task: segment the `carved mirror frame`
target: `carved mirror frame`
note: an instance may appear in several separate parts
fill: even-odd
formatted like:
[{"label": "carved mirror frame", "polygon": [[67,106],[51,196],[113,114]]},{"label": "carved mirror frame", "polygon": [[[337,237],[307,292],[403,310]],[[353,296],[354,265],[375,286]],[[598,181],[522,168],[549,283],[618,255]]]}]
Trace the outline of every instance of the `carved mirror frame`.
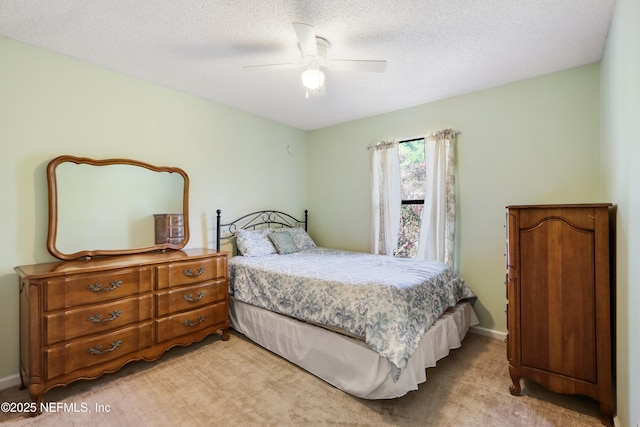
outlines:
[{"label": "carved mirror frame", "polygon": [[[189,239],[188,208],[188,199],[189,179],[187,174],[182,169],[174,167],[154,166],[144,162],[128,159],[117,158],[111,159],[97,160],[84,157],[79,157],[64,155],[55,158],[48,163],[47,172],[49,208],[48,226],[47,249],[52,255],[62,260],[73,260],[86,257],[133,254],[170,249],[181,249],[186,245]],[[181,244],[165,243],[139,247],[116,249],[92,249],[82,250],[72,253],[64,253],[59,250],[56,245],[58,234],[58,209],[59,205],[58,196],[59,191],[56,174],[56,167],[67,162],[97,166],[120,165],[127,165],[144,168],[156,172],[179,173],[184,180],[182,211],[184,228],[184,238]]]}]

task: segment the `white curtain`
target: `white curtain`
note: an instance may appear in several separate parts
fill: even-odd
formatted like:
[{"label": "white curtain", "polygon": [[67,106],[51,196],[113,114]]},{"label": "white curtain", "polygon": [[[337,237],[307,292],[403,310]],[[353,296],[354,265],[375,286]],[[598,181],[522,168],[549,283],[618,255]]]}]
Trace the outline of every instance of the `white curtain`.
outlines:
[{"label": "white curtain", "polygon": [[395,250],[397,246],[400,223],[401,200],[400,187],[400,173],[398,149],[397,141],[381,142],[369,147],[371,154],[372,207],[371,243],[371,253],[393,256]]},{"label": "white curtain", "polygon": [[455,146],[456,132],[451,129],[447,129],[436,133],[425,138],[426,186],[425,198],[421,222],[420,237],[416,258],[436,260],[446,263],[450,268],[454,268],[455,238]]}]

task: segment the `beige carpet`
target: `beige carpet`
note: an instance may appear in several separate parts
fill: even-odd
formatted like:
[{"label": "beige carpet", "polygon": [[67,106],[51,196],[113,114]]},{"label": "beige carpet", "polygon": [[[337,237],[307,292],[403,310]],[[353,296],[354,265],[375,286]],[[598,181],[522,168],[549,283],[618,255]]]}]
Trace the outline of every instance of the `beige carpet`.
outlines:
[{"label": "beige carpet", "polygon": [[[598,405],[588,398],[555,394],[527,381],[521,397],[512,397],[507,389],[510,383],[503,341],[472,334],[465,338],[462,348],[455,350],[435,368],[428,370],[428,379],[418,390],[394,400],[367,401],[347,395],[277,356],[259,347],[232,331],[231,340],[224,342],[216,335],[190,347],[172,349],[156,363],[136,362],[128,365],[120,371],[93,381],[78,381],[65,388],[56,388],[45,394],[45,401],[66,403],[67,407],[88,408],[92,412],[68,412],[46,413],[34,418],[16,414],[0,414],[0,421],[10,425],[61,426],[80,425],[103,426],[313,426],[498,426],[599,426]],[[0,391],[0,402],[28,401],[28,392],[15,388]],[[110,412],[96,412],[96,405],[108,408]]]}]

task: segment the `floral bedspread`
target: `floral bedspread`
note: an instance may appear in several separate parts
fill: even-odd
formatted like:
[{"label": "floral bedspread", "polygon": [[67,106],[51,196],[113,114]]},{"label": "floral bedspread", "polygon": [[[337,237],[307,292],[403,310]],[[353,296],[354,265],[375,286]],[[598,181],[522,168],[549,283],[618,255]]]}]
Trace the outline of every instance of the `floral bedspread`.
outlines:
[{"label": "floral bedspread", "polygon": [[275,254],[256,257],[237,256],[230,260],[230,291],[237,300],[299,319],[341,329],[362,337],[373,350],[391,362],[393,379],[397,380],[427,329],[449,308],[466,299],[475,302],[476,296],[461,278],[442,263],[398,258],[324,248],[314,248],[286,255]]}]

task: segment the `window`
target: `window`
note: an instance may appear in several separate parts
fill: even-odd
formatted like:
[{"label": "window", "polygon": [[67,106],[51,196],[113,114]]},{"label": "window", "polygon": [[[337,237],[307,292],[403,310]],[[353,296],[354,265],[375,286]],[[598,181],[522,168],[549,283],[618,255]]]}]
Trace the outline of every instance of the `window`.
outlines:
[{"label": "window", "polygon": [[401,194],[401,215],[398,245],[394,253],[397,257],[413,258],[416,254],[419,240],[420,224],[425,196],[425,182],[426,178],[425,163],[425,147],[424,138],[409,140],[399,142],[398,147],[400,166]]}]

